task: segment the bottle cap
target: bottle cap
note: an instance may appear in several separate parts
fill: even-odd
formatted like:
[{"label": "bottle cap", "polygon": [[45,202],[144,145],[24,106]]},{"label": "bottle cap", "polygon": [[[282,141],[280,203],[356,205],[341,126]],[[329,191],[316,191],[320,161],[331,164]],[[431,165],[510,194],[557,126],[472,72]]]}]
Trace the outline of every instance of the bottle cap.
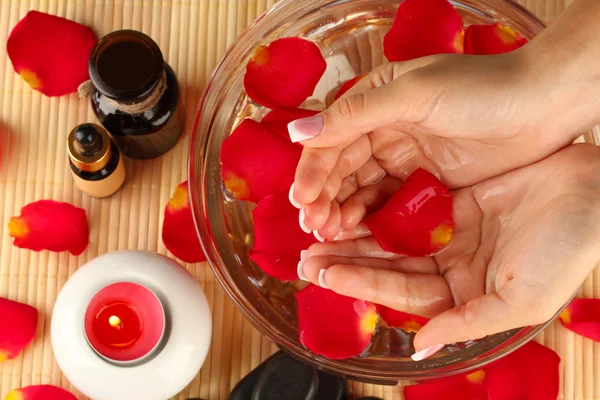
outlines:
[{"label": "bottle cap", "polygon": [[69,135],[67,145],[69,157],[74,166],[83,171],[90,172],[95,172],[105,168],[111,158],[112,154],[110,143],[111,143],[110,137],[104,128],[96,124],[88,123],[76,126]]}]

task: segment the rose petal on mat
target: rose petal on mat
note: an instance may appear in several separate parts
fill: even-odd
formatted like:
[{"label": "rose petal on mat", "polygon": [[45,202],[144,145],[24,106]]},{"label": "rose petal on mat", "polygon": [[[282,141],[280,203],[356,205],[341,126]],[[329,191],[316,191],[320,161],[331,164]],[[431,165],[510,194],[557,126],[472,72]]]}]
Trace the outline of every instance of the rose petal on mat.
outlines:
[{"label": "rose petal on mat", "polygon": [[257,202],[269,195],[289,189],[293,181],[295,172],[301,153],[301,148],[284,139],[254,120],[245,119],[222,144],[221,151],[221,161],[222,165],[221,176],[227,188],[234,194],[237,199]]},{"label": "rose petal on mat", "polygon": [[454,223],[452,215],[452,198],[448,188],[431,173],[419,168],[412,174],[385,205],[366,219],[366,224],[381,247],[386,251],[409,256],[425,256],[434,254],[450,243],[454,228]]},{"label": "rose petal on mat", "polygon": [[559,316],[559,319],[563,326],[572,331],[580,335],[598,342],[600,342],[600,299],[574,299]]},{"label": "rose petal on mat", "polygon": [[61,388],[50,385],[35,385],[19,389],[16,389],[9,392],[5,400],[77,400],[76,396],[69,392]]},{"label": "rose petal on mat", "polygon": [[435,54],[442,54],[463,53],[463,30],[461,16],[447,0],[406,0],[401,2],[391,28],[384,38],[384,54],[390,62],[403,61]]},{"label": "rose petal on mat", "polygon": [[14,358],[27,346],[33,341],[37,327],[38,319],[38,312],[34,307],[6,299],[0,297],[0,362]]},{"label": "rose petal on mat", "polygon": [[35,251],[48,250],[56,252],[68,251],[74,255],[79,255],[87,248],[89,241],[89,230],[85,210],[66,203],[49,200],[40,200],[22,207],[20,216],[11,218],[8,225],[9,235],[14,238],[13,244],[17,247]]},{"label": "rose petal on mat", "polygon": [[377,328],[378,316],[374,305],[367,302],[338,294],[330,290],[311,284],[296,294],[298,309],[298,317],[300,342],[311,351],[331,359],[342,359],[361,355],[370,344],[371,338]]},{"label": "rose petal on mat", "polygon": [[381,318],[388,326],[401,329],[407,332],[416,332],[422,328],[430,319],[396,310],[385,306],[377,304],[376,306],[378,314]]},{"label": "rose petal on mat", "polygon": [[552,350],[536,342],[532,341],[515,351],[495,362],[485,369],[486,373],[485,381],[488,388],[489,400],[556,400],[559,392],[559,371],[560,357]]},{"label": "rose petal on mat", "polygon": [[486,387],[484,381],[486,373],[482,370],[478,370],[467,375],[463,375],[415,385],[404,386],[404,396],[405,400],[447,400],[451,399],[470,400],[487,400],[488,398]]},{"label": "rose petal on mat", "polygon": [[253,211],[254,229],[254,245],[249,254],[251,259],[266,273],[283,281],[292,281],[298,279],[297,268],[300,258],[300,252],[307,249],[318,240],[313,235],[305,233],[298,224],[299,210],[290,204],[287,190],[264,198]]},{"label": "rose petal on mat", "polygon": [[97,41],[96,36],[90,28],[72,21],[59,17],[36,11],[30,11],[25,16],[12,30],[7,42],[7,53],[13,65],[15,71],[34,89],[39,91],[48,96],[59,96],[75,92],[80,84],[89,79],[88,68],[88,62],[91,52]]},{"label": "rose petal on mat", "polygon": [[162,231],[162,239],[165,246],[171,253],[181,260],[187,263],[194,263],[207,261],[199,239],[195,226],[190,205],[189,196],[188,182],[186,181],[178,185],[165,209],[163,226]]},{"label": "rose petal on mat", "polygon": [[[318,114],[318,111],[298,108],[282,107],[281,108],[277,108],[268,113],[261,121],[263,125],[288,141],[291,141],[287,127],[289,123],[295,120],[312,116]],[[295,143],[295,145],[302,147],[301,143]]]},{"label": "rose petal on mat", "polygon": [[351,88],[358,82],[368,74],[363,74],[355,77],[346,81],[343,83],[338,91],[335,96],[335,101]]},{"label": "rose petal on mat", "polygon": [[311,95],[324,72],[326,68],[326,63],[318,46],[313,42],[296,37],[279,38],[266,46],[259,46],[247,65],[244,81],[245,90],[250,98],[261,105],[271,108],[282,107],[297,107]]},{"label": "rose petal on mat", "polygon": [[498,23],[486,25],[471,25],[466,28],[464,39],[464,50],[465,54],[478,55],[490,55],[506,53],[518,49],[529,41],[509,27]]}]

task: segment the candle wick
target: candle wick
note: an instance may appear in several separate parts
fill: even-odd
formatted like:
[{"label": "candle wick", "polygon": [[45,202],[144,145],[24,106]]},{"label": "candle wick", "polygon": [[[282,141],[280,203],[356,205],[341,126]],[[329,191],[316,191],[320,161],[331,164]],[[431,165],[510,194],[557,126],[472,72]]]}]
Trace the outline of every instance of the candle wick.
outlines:
[{"label": "candle wick", "polygon": [[109,317],[109,323],[112,327],[121,328],[121,321],[119,317],[114,315]]}]

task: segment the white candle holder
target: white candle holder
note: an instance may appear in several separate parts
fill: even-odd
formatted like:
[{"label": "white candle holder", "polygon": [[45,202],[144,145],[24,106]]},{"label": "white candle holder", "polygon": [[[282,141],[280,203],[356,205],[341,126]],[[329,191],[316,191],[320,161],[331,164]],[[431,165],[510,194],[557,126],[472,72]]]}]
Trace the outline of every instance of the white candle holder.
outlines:
[{"label": "white candle holder", "polygon": [[[82,393],[95,400],[164,400],[176,395],[190,383],[199,371],[207,355],[211,340],[212,322],[211,313],[206,297],[196,280],[178,263],[162,255],[140,251],[119,251],[102,255],[81,267],[67,282],[59,294],[54,308],[51,326],[51,341],[57,363],[69,381]],[[166,330],[160,349],[152,354],[152,358],[145,358],[134,364],[119,365],[105,360],[88,343],[84,329],[84,316],[91,299],[102,288],[115,282],[136,282],[154,292],[161,302],[165,312]]]}]

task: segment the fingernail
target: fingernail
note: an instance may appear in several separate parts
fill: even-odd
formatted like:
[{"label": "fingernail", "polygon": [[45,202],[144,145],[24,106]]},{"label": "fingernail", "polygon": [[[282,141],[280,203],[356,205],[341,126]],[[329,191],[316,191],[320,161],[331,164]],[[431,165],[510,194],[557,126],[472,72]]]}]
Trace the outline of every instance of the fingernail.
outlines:
[{"label": "fingernail", "polygon": [[312,232],[315,237],[318,241],[323,242],[325,241],[325,238],[320,235],[317,230],[315,230]]},{"label": "fingernail", "polygon": [[343,229],[340,228],[338,234],[332,239],[335,241],[339,240],[342,234],[343,230]]},{"label": "fingernail", "polygon": [[305,215],[304,208],[302,208],[300,209],[299,218],[299,224],[301,228],[305,233],[310,234],[313,232],[306,226],[305,221]]},{"label": "fingernail", "polygon": [[302,250],[300,254],[300,258],[302,262],[303,261],[308,257],[308,250]]},{"label": "fingernail", "polygon": [[446,345],[442,344],[437,344],[439,345],[434,345],[426,348],[413,354],[411,357],[414,361],[420,361],[426,359],[436,353]]},{"label": "fingernail", "polygon": [[326,269],[322,269],[319,271],[318,282],[320,287],[327,289],[329,289],[329,286],[326,284],[325,279],[325,275],[327,271]]},{"label": "fingernail", "polygon": [[295,208],[299,209],[303,206],[300,203],[295,200],[294,195],[294,183],[293,183],[290,188],[289,195],[289,200],[290,202]]},{"label": "fingernail", "polygon": [[[304,273],[303,268],[305,261],[301,259],[301,260],[298,264],[297,269],[297,273],[300,280],[309,282],[310,281],[306,276]],[[301,257],[302,259],[302,254]]]},{"label": "fingernail", "polygon": [[324,120],[322,114],[317,115],[293,121],[288,124],[288,130],[290,138],[293,143],[302,141],[307,140],[313,138],[319,134],[323,130],[324,124]]}]

